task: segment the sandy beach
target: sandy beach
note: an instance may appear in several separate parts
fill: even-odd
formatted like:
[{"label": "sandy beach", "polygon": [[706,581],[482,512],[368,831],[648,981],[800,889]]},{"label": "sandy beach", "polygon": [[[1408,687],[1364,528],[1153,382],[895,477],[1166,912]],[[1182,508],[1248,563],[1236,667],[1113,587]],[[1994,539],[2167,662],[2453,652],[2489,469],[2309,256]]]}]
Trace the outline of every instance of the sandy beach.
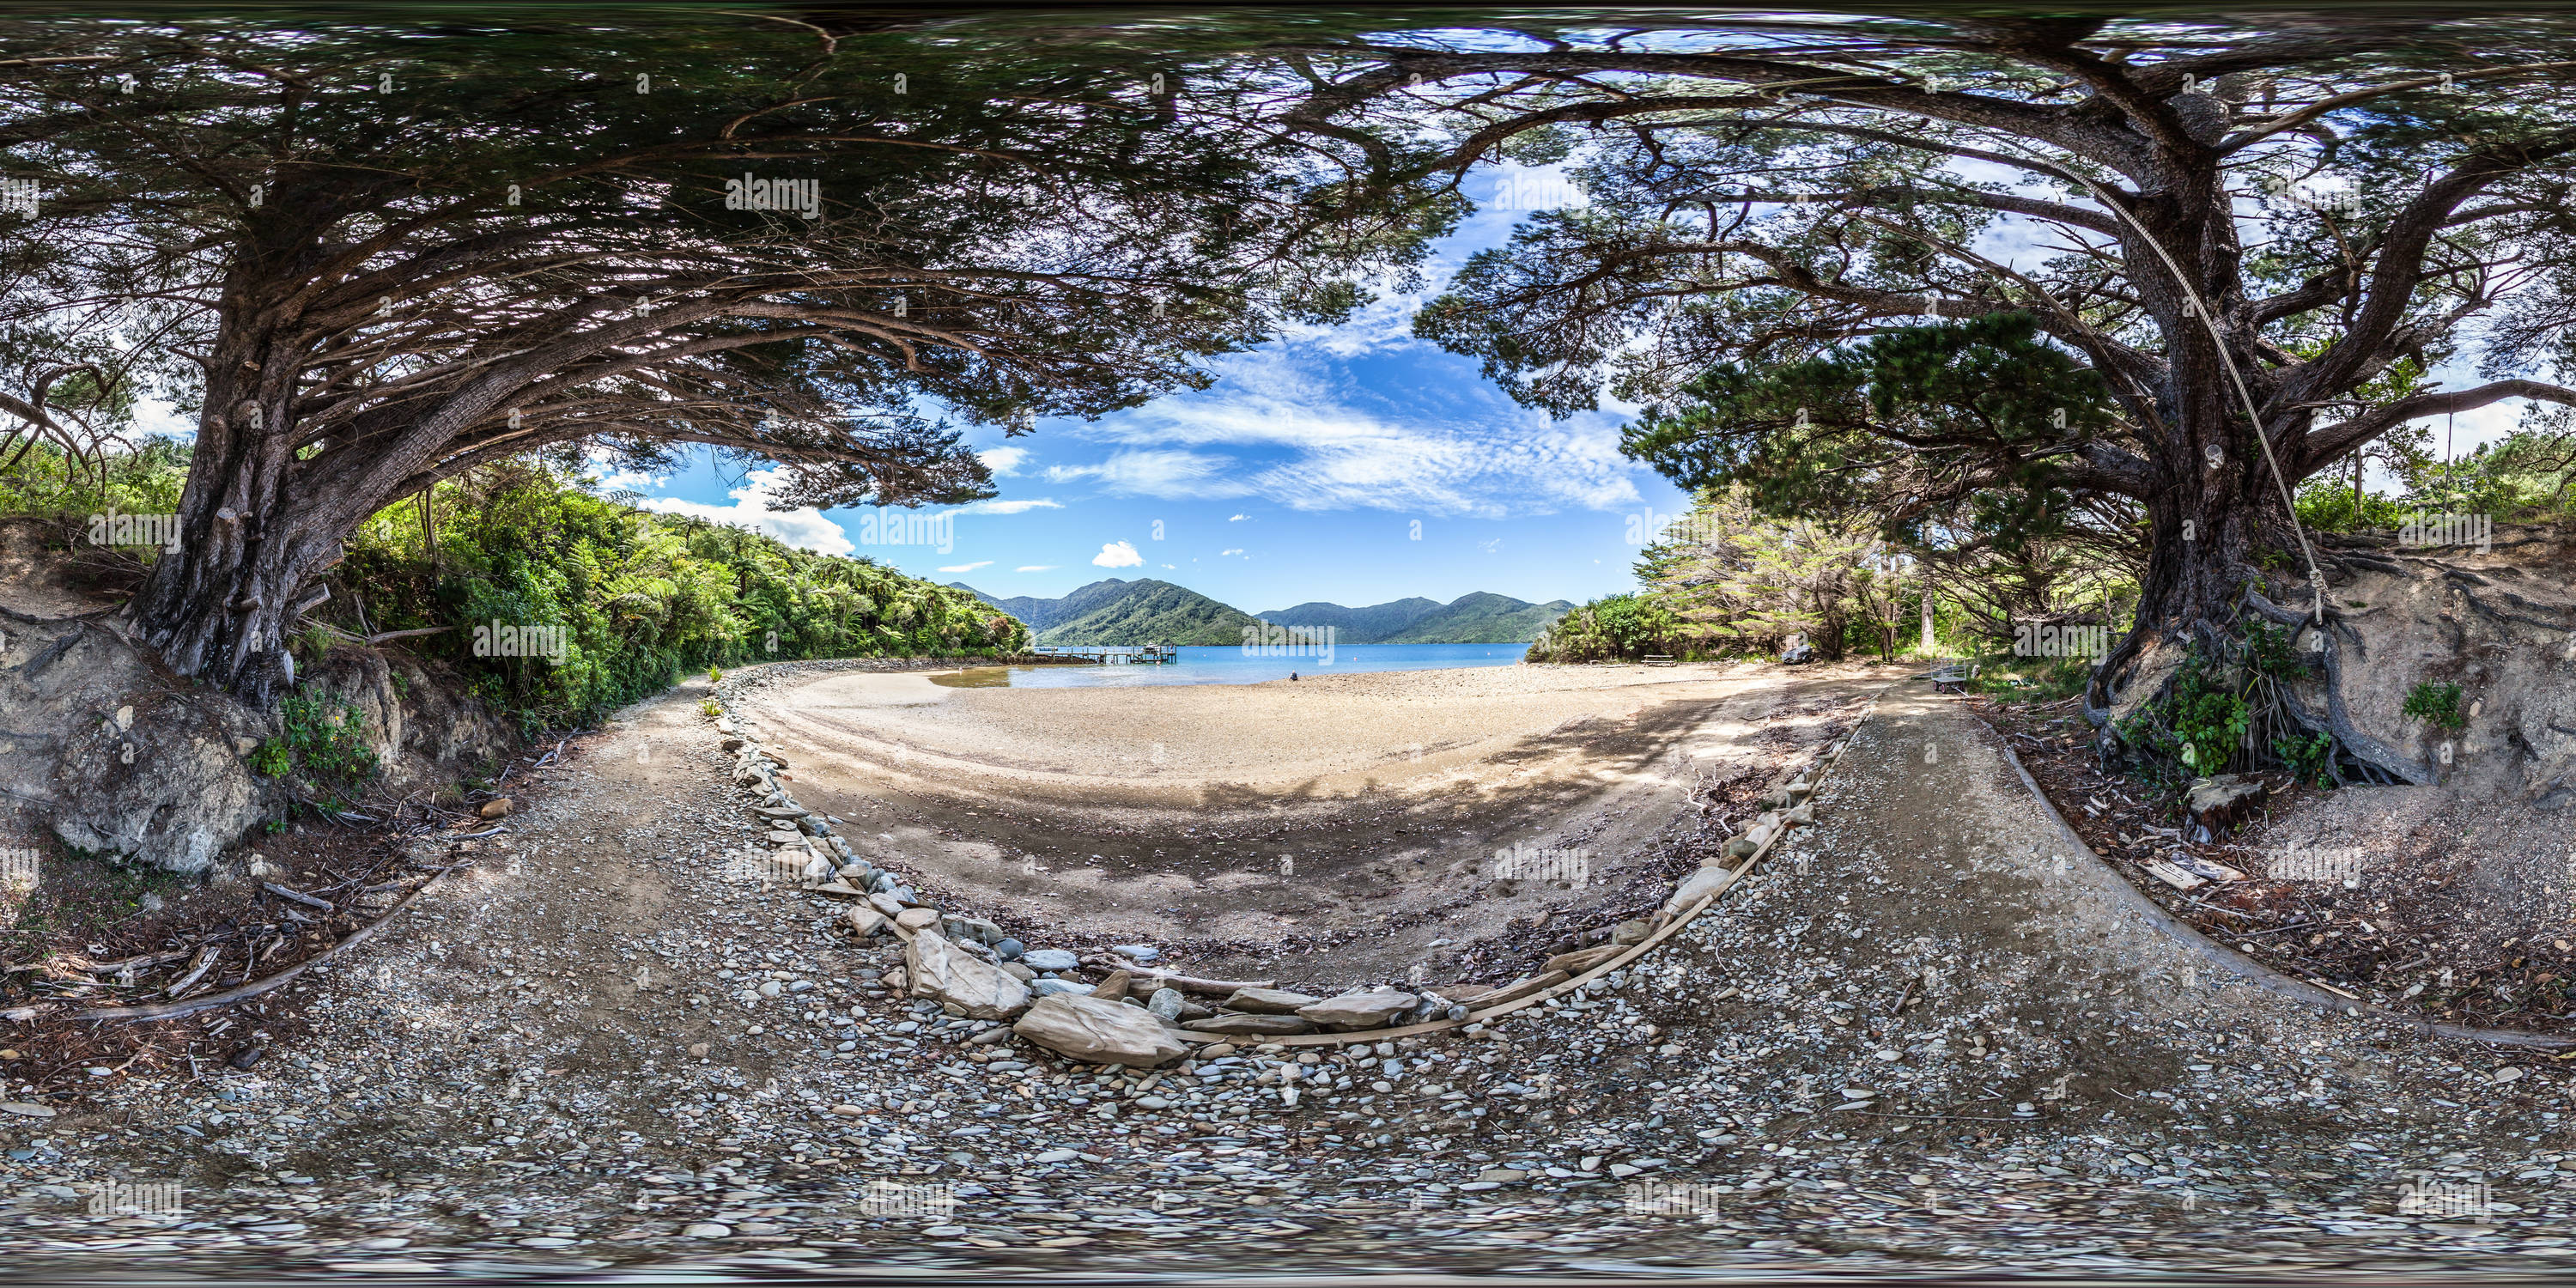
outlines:
[{"label": "sandy beach", "polygon": [[[1207,970],[1335,987],[1428,959],[1463,977],[1607,912],[1650,901],[1734,820],[1717,801],[1757,795],[1789,753],[1825,740],[1883,671],[1860,664],[1798,669],[1715,663],[1672,667],[1505,667],[1349,674],[1256,684],[1015,689],[941,686],[929,673],[784,672],[737,709],[790,758],[801,801],[840,818],[859,852],[914,873],[944,900],[1063,941],[1157,943]],[[1536,856],[1552,879],[1513,879],[1501,856]]]}]

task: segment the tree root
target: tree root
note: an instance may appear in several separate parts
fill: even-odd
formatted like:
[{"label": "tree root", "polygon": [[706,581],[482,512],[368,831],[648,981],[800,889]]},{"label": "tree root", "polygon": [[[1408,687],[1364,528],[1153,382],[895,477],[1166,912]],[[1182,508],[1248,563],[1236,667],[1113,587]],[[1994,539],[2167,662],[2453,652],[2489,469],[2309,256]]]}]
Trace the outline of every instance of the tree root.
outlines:
[{"label": "tree root", "polygon": [[[2322,718],[2308,711],[2287,692],[2281,694],[2284,706],[2307,730],[2331,734],[2340,748],[2354,759],[2397,780],[2420,785],[2434,781],[2432,768],[2359,731],[2350,721],[2342,696],[2341,672],[2338,660],[2338,641],[2349,636],[2354,647],[2359,648],[2358,634],[2330,619],[2323,655],[2327,709]],[[2269,621],[2296,631],[2309,625],[2309,615],[2274,604],[2258,590],[2247,589],[2246,605]]]}]

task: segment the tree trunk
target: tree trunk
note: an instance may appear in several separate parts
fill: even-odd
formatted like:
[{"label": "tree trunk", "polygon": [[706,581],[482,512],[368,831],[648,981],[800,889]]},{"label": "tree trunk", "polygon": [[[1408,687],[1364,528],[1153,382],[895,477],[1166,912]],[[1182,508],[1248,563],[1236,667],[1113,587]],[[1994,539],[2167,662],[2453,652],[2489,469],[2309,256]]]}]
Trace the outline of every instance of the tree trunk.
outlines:
[{"label": "tree trunk", "polygon": [[336,562],[340,533],[326,531],[314,499],[289,495],[296,436],[289,412],[291,381],[265,375],[290,371],[288,359],[265,344],[273,330],[252,319],[229,319],[209,364],[204,408],[179,511],[180,548],[159,558],[134,604],[140,634],[175,671],[221,687],[264,710],[294,682],[293,662],[285,647],[299,613],[319,601],[306,591],[316,574]]}]

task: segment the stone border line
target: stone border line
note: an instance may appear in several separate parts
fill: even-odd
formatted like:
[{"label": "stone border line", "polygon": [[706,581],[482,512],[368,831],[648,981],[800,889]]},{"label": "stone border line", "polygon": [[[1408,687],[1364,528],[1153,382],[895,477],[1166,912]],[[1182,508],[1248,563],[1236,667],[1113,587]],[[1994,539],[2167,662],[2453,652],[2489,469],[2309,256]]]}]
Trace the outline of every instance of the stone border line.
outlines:
[{"label": "stone border line", "polygon": [[[1180,1028],[1175,1013],[1182,989],[1203,994],[1275,989],[1273,981],[1216,981],[1191,978],[1152,965],[1151,948],[1121,948],[1133,962],[1052,949],[1031,952],[987,922],[920,904],[894,874],[858,856],[826,821],[796,802],[778,777],[790,762],[756,741],[727,709],[713,721],[725,750],[735,753],[732,782],[760,798],[750,809],[772,826],[768,870],[813,892],[855,899],[844,918],[861,940],[888,930],[907,946],[904,995],[947,1003],[972,1018],[1020,1022],[1006,1031],[1077,1062],[1162,1063],[1214,1047],[1272,1050],[1364,1044],[1455,1031],[1482,1033],[1484,1025],[1576,992],[1641,960],[1713,907],[1796,827],[1809,825],[1823,780],[1897,681],[1872,694],[1845,735],[1761,802],[1770,807],[1674,889],[1638,941],[1589,964],[1548,969],[1457,1002],[1437,993],[1368,988],[1313,1002],[1301,1011],[1340,1006],[1353,1013],[1386,1012],[1374,1023],[1447,1005],[1447,1015],[1388,1027],[1359,1027],[1308,1033],[1219,1032]],[[1099,986],[1043,977],[1020,980],[1010,964],[1050,973],[1084,965],[1105,974]],[[1151,1004],[1131,1005],[1138,984],[1155,989]],[[947,991],[923,987],[928,975],[937,975]],[[1549,959],[1598,954],[1598,946]],[[950,940],[975,945],[972,953],[951,947]],[[1478,998],[1505,995],[1478,1008]]]},{"label": "stone border line", "polygon": [[2203,960],[2273,994],[2319,1010],[2401,1026],[2417,1034],[2548,1051],[2576,1050],[2576,1037],[2562,1037],[2436,1021],[2362,1002],[2279,970],[2224,945],[2160,905],[2083,841],[2058,811],[2005,739],[1995,741],[2043,815],[2072,853],[2093,860],[2087,870],[2112,899]]}]

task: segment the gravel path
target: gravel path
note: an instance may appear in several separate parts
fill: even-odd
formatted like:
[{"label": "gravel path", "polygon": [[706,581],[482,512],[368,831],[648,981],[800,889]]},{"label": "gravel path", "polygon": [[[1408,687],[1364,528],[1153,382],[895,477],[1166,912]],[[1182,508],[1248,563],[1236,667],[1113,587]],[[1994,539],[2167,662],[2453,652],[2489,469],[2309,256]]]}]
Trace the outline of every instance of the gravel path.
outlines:
[{"label": "gravel path", "polygon": [[829,899],[727,879],[722,851],[758,837],[689,687],[592,738],[395,933],[290,998],[314,1036],[243,1069],[148,1084],[107,1073],[93,1105],[51,1120],[0,1114],[0,1251],[15,1268],[236,1272],[265,1267],[559,1276],[578,1267],[720,1263],[1194,1275],[1269,1268],[1518,1272],[2224,1268],[2259,1263],[2406,1271],[2438,1262],[2558,1267],[2567,1239],[2558,1071],[2305,1009],[2223,974],[2115,901],[1958,705],[1907,684],[1884,697],[1824,786],[1817,816],[1719,907],[1602,989],[1513,1016],[1485,1031],[1304,1056],[1253,1049],[1143,1076],[1074,1067],[883,994],[889,951],[847,939]]}]

